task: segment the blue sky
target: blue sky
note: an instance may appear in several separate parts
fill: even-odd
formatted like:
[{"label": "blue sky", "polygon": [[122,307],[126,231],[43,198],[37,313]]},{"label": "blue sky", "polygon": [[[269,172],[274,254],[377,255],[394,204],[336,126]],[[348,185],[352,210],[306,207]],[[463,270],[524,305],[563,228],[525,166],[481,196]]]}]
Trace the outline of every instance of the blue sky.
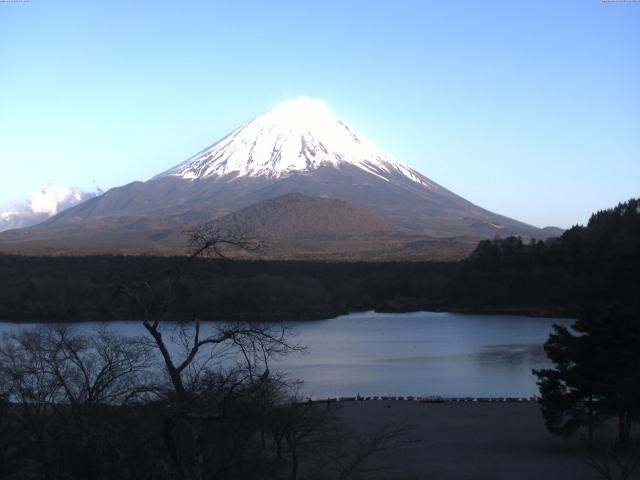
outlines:
[{"label": "blue sky", "polygon": [[640,3],[596,1],[322,1],[156,1],[152,2],[34,0],[24,3],[0,3],[0,206],[5,206],[48,184],[104,189],[137,180],[145,180],[190,156],[248,119],[288,98],[305,95],[326,100],[333,110],[383,148],[447,188],[486,208],[540,226],[555,224],[564,227],[586,221],[589,214],[640,193]]}]

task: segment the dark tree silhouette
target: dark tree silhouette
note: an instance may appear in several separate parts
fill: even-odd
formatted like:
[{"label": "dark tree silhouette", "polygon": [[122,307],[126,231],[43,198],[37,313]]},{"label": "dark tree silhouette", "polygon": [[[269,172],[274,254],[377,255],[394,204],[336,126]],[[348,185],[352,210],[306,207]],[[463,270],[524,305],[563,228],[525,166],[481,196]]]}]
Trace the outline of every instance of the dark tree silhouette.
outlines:
[{"label": "dark tree silhouette", "polygon": [[618,444],[624,447],[629,441],[632,423],[640,419],[640,370],[637,365],[637,360],[640,356],[640,323],[636,314],[619,308],[605,309],[586,309],[570,329],[556,325],[545,346],[546,353],[555,365],[553,369],[535,370],[541,395],[540,402],[548,429],[551,433],[567,436],[574,434],[580,428],[586,426],[589,432],[589,440],[592,444],[594,427],[597,423],[611,417],[616,417],[618,421]]},{"label": "dark tree silhouette", "polygon": [[67,327],[50,327],[5,335],[0,346],[0,378],[8,404],[6,423],[13,431],[10,450],[11,454],[5,465],[10,464],[10,468],[23,474],[22,478],[59,478],[61,470],[67,471],[70,478],[108,478],[113,472],[113,458],[120,458],[118,468],[127,463],[123,455],[127,445],[122,438],[115,407],[123,414],[129,406],[146,397],[151,357],[149,348],[136,339],[101,330],[92,335],[82,335]]}]

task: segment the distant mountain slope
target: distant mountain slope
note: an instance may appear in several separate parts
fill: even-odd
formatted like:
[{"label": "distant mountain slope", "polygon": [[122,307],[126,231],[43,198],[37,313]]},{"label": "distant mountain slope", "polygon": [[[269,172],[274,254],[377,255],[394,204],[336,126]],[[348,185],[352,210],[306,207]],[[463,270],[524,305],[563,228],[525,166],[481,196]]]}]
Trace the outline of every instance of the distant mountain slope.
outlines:
[{"label": "distant mountain slope", "polygon": [[441,186],[385,152],[334,114],[324,102],[302,98],[283,104],[249,121],[219,141],[180,164],[146,182],[137,182],[109,190],[104,195],[61,213],[43,225],[61,225],[103,217],[162,215],[181,215],[196,209],[211,209],[223,214],[281,195],[296,192],[311,196],[333,198],[357,204],[399,226],[429,235],[441,237],[461,236],[482,237],[521,235],[526,237],[547,238],[551,232],[493,213],[479,207]]},{"label": "distant mountain slope", "polygon": [[563,229],[558,227],[552,226],[548,226],[543,228],[543,230],[547,235],[547,237],[559,237],[566,231]]},{"label": "distant mountain slope", "polygon": [[213,224],[222,228],[238,228],[243,231],[251,232],[256,236],[275,240],[287,238],[315,238],[331,236],[363,235],[371,233],[390,232],[402,232],[401,228],[361,207],[348,202],[335,199],[312,197],[297,193],[290,193],[249,206],[215,220]]},{"label": "distant mountain slope", "polygon": [[246,232],[247,236],[263,241],[258,252],[245,252],[232,249],[224,249],[225,256],[244,258],[316,260],[452,260],[462,258],[474,248],[477,239],[438,239],[397,226],[360,206],[341,200],[306,196],[298,193],[291,193],[257,203],[223,216],[218,211],[205,209],[176,215],[157,215],[114,217],[104,216],[65,223],[0,232],[0,252],[36,254],[92,254],[107,253],[140,254],[183,254],[187,247],[187,230],[205,222],[215,228]]}]

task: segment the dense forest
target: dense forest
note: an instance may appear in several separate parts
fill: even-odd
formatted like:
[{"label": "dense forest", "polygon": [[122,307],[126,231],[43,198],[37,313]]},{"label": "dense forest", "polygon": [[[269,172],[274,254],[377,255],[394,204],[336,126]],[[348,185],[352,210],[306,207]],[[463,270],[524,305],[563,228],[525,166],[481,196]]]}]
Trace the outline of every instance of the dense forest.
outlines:
[{"label": "dense forest", "polygon": [[[640,200],[632,199],[613,208],[597,212],[591,216],[587,226],[578,226],[566,231],[561,237],[542,242],[523,243],[519,238],[481,242],[470,258],[465,264],[472,269],[476,269],[487,275],[487,281],[494,277],[498,284],[503,283],[508,272],[517,272],[521,279],[527,281],[543,272],[554,272],[565,280],[558,282],[570,286],[569,293],[572,300],[583,307],[622,303],[627,308],[638,308],[640,299],[637,294],[640,283],[638,276],[640,264]],[[533,294],[537,293],[534,285]]]},{"label": "dense forest", "polygon": [[637,309],[639,304],[637,273],[640,269],[640,200],[631,200],[614,208],[595,213],[586,226],[575,226],[560,237],[544,241],[525,241],[517,237],[482,241],[468,258],[459,262],[353,262],[245,261],[197,257],[179,283],[173,281],[188,257],[118,256],[91,256],[41,257],[0,255],[0,319],[17,321],[63,321],[140,319],[140,309],[117,293],[123,286],[144,284],[155,297],[163,297],[170,288],[177,299],[164,312],[167,318],[270,320],[324,318],[352,311],[372,310],[383,311],[448,310],[476,312],[509,312],[552,316],[575,315],[580,305],[622,302]]}]

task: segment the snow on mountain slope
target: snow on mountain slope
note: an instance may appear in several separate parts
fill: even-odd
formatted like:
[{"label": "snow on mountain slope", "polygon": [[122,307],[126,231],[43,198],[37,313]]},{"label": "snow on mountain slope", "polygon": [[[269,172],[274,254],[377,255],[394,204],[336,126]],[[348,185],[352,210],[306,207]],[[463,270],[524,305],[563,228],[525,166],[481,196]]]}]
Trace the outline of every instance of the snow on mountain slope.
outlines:
[{"label": "snow on mountain slope", "polygon": [[486,210],[434,182],[386,153],[335,115],[324,101],[301,98],[287,102],[249,121],[218,142],[173,168],[145,182],[135,182],[112,189],[102,195],[62,212],[43,223],[42,227],[72,226],[107,218],[174,218],[202,222],[277,197],[294,193],[349,202],[366,209],[399,227],[437,237],[486,237],[516,235],[534,238],[545,238],[551,234],[540,229]]},{"label": "snow on mountain slope", "polygon": [[386,181],[392,181],[393,174],[399,174],[432,190],[442,188],[403,163],[391,157],[364,136],[353,129],[332,112],[324,101],[301,97],[295,100],[287,101],[275,108],[252,119],[213,145],[159,176],[175,176],[187,179],[214,178],[230,175],[237,177],[264,177],[272,179],[285,178],[294,173],[312,172],[322,166],[332,166],[338,168],[345,164],[353,165]]}]

